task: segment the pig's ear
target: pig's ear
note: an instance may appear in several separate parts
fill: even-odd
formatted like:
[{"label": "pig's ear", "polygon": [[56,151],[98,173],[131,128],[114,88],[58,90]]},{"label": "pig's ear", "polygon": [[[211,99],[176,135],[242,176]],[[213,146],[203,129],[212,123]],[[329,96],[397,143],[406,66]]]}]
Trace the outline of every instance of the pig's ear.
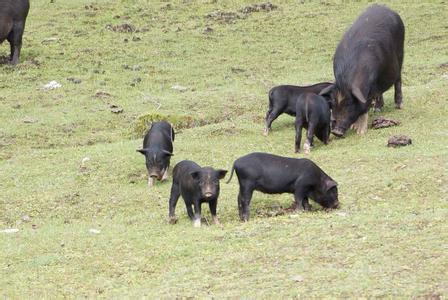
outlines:
[{"label": "pig's ear", "polygon": [[148,149],[138,149],[135,151],[139,152],[144,155],[147,153]]},{"label": "pig's ear", "polygon": [[325,191],[327,192],[332,188],[337,186],[337,183],[334,181],[330,179],[326,179],[328,180],[325,180]]},{"label": "pig's ear", "polygon": [[194,180],[199,180],[200,174],[200,172],[198,171],[194,171],[190,173],[190,174]]},{"label": "pig's ear", "polygon": [[360,87],[353,86],[352,89],[352,93],[361,103],[365,104],[367,102],[364,96],[359,88]]},{"label": "pig's ear", "polygon": [[219,169],[218,171],[217,169],[218,177],[219,179],[223,179],[228,171],[226,170]]},{"label": "pig's ear", "polygon": [[330,96],[331,92],[334,90],[335,86],[335,84],[332,84],[327,87],[323,89],[319,92],[319,95],[322,96],[327,97],[325,96]]},{"label": "pig's ear", "polygon": [[163,153],[169,156],[173,156],[173,153],[170,152],[166,150],[162,150]]}]

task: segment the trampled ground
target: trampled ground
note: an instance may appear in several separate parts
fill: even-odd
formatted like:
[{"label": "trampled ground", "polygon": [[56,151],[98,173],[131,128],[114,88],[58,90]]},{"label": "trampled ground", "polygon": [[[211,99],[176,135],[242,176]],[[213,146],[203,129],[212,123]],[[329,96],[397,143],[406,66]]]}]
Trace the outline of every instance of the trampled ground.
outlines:
[{"label": "trampled ground", "polygon": [[[170,182],[158,184],[151,191],[146,187],[144,158],[134,150],[140,147],[145,120],[167,117],[178,126],[173,165],[183,159],[230,170],[233,160],[249,152],[264,151],[287,156],[304,157],[293,153],[294,126],[292,117],[282,116],[274,123],[271,136],[262,136],[268,89],[277,84],[303,84],[332,80],[332,54],[343,32],[370,3],[331,1],[275,1],[276,9],[256,12],[239,11],[256,1],[161,1],[125,0],[118,1],[34,0],[28,17],[20,66],[0,65],[0,230],[17,227],[18,233],[0,233],[0,295],[7,298],[76,297],[248,297],[285,298],[385,296],[411,298],[448,296],[448,124],[446,103],[448,99],[448,11],[443,1],[420,3],[413,1],[392,1],[387,4],[401,15],[406,26],[405,59],[403,76],[404,110],[393,109],[393,91],[386,93],[383,115],[402,121],[398,127],[369,131],[364,137],[351,133],[344,139],[333,139],[327,147],[318,142],[309,157],[338,182],[342,208],[326,213],[315,203],[310,213],[276,215],[292,203],[292,196],[253,194],[251,222],[239,223],[237,209],[237,180],[222,185],[218,209],[223,228],[211,225],[194,230],[180,201],[176,212],[180,219],[176,226],[167,223]],[[414,140],[411,146],[395,149],[385,147],[388,137],[404,133]],[[41,87],[54,79],[63,87],[45,92]],[[0,46],[0,56],[9,55],[9,44]],[[111,104],[123,109],[123,113],[111,113]],[[183,92],[171,88],[176,85],[187,88]],[[204,207],[205,216],[209,218],[208,208]]]}]

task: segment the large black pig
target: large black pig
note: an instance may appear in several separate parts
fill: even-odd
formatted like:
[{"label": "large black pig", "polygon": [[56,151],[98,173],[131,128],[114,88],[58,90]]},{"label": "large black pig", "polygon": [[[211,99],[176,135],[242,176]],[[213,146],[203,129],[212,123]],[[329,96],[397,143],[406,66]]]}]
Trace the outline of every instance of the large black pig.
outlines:
[{"label": "large black pig", "polygon": [[157,179],[158,181],[167,179],[171,156],[173,155],[173,143],[175,135],[172,125],[166,121],[154,122],[150,129],[146,134],[143,141],[143,148],[136,151],[142,153],[145,157],[148,174],[148,186],[151,187],[154,183],[154,179]]},{"label": "large black pig", "polygon": [[404,25],[399,15],[385,6],[373,5],[366,10],[345,33],[336,50],[333,60],[333,67],[335,79],[335,84],[321,91],[321,95],[331,94],[334,101],[332,113],[335,120],[335,125],[331,132],[337,136],[343,136],[351,125],[360,134],[367,132],[368,111],[373,100],[377,99],[378,103],[375,108],[379,109],[382,105],[382,94],[394,84],[395,90],[395,106],[399,109],[402,105],[401,76],[405,30]]},{"label": "large black pig", "polygon": [[305,153],[309,153],[311,148],[313,145],[313,137],[314,135],[325,144],[328,144],[330,132],[331,114],[329,101],[321,96],[311,93],[305,93],[300,95],[296,103],[296,116],[295,127],[296,131],[295,144],[295,152],[298,153],[300,148],[302,129],[303,127],[307,129],[306,140],[303,146]]},{"label": "large black pig", "polygon": [[277,86],[272,88],[269,92],[269,106],[268,110],[266,114],[264,134],[268,135],[269,131],[271,128],[272,123],[277,117],[283,113],[287,113],[288,115],[295,116],[296,114],[296,102],[298,98],[301,94],[309,92],[318,94],[324,89],[333,85],[329,82],[323,82],[312,85],[306,86],[283,85]]},{"label": "large black pig", "polygon": [[0,44],[6,39],[10,44],[10,61],[12,65],[16,65],[19,61],[20,54],[22,45],[22,36],[24,31],[26,19],[29,11],[29,0],[0,0]]},{"label": "large black pig", "polygon": [[232,178],[234,170],[237,175],[240,188],[238,196],[238,202],[239,214],[242,221],[249,221],[249,207],[252,197],[253,191],[259,191],[265,193],[272,194],[293,193],[297,209],[306,210],[310,210],[309,197],[326,208],[337,208],[339,204],[338,198],[337,183],[318,167],[315,163],[308,159],[298,159],[278,156],[266,153],[252,153],[239,158],[234,162],[230,178],[227,182],[228,184]]},{"label": "large black pig", "polygon": [[220,224],[217,215],[217,202],[220,190],[219,180],[225,177],[227,170],[216,170],[210,167],[201,167],[193,161],[185,160],[177,163],[173,170],[173,180],[169,202],[169,213],[170,223],[176,223],[175,212],[175,208],[180,195],[184,200],[188,215],[196,228],[201,226],[201,203],[208,202],[212,217],[215,224]]}]

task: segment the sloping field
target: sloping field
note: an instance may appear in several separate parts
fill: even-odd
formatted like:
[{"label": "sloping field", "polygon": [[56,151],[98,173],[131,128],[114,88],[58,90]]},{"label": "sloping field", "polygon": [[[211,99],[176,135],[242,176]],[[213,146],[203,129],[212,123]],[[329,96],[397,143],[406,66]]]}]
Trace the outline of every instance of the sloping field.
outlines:
[{"label": "sloping field", "polygon": [[[279,84],[303,84],[332,80],[332,55],[344,31],[371,2],[363,1],[276,1],[258,12],[253,9],[256,2],[237,0],[232,1],[64,0],[33,0],[25,31],[21,62],[16,68],[0,64],[0,266],[0,295],[5,298],[156,297],[342,298],[375,297],[445,299],[448,294],[448,90],[448,10],[445,1],[391,1],[386,4],[400,14],[406,26],[405,56],[403,76],[404,109],[393,109],[393,89],[385,94],[385,107],[381,115],[401,121],[401,126],[369,131],[364,137],[349,133],[345,139],[332,139],[328,147],[318,142],[309,157],[339,183],[340,210],[327,212],[314,203],[310,213],[281,213],[292,203],[292,195],[253,194],[251,222],[240,223],[237,208],[238,180],[222,185],[217,213],[224,227],[209,225],[196,230],[188,219],[181,199],[177,207],[178,224],[167,223],[170,181],[147,189],[143,156],[135,151],[141,144],[147,121],[167,118],[176,125],[177,134],[172,165],[184,159],[229,170],[235,158],[253,151],[263,151],[287,156],[304,157],[294,153],[294,120],[284,114],[274,124],[269,138],[262,135],[268,89]],[[386,147],[389,136],[402,133],[412,137],[413,145],[395,149]],[[47,91],[41,87],[55,79],[63,87]],[[0,45],[0,56],[9,56],[9,44]],[[8,228],[20,229],[15,233],[3,233]],[[210,219],[208,207],[203,207],[206,218]]]}]

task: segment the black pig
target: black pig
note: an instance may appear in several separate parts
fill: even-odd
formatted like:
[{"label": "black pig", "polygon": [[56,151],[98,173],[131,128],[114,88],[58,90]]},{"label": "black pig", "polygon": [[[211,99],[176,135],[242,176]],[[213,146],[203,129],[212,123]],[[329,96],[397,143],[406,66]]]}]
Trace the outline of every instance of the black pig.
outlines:
[{"label": "black pig", "polygon": [[26,19],[28,14],[30,5],[28,0],[0,0],[0,45],[6,38],[10,44],[10,63],[15,66],[19,61],[20,54],[22,45],[22,36],[24,31]]},{"label": "black pig", "polygon": [[143,154],[146,160],[146,166],[148,173],[148,186],[151,187],[154,183],[154,179],[161,180],[166,180],[168,176],[168,171],[170,163],[170,159],[173,154],[173,143],[175,135],[172,125],[166,121],[154,122],[150,129],[146,134],[143,141],[143,148],[138,150],[137,151]]},{"label": "black pig", "polygon": [[331,114],[329,101],[321,96],[311,93],[305,93],[300,95],[296,103],[296,117],[295,126],[296,130],[295,145],[295,153],[299,152],[301,140],[302,130],[303,127],[307,129],[306,141],[303,146],[305,153],[309,153],[311,148],[313,145],[313,137],[314,135],[325,144],[328,144],[330,132]]},{"label": "black pig", "polygon": [[296,114],[296,102],[298,97],[302,94],[308,92],[319,94],[322,90],[333,85],[329,82],[323,82],[308,86],[281,85],[274,87],[269,91],[269,106],[268,110],[266,114],[264,134],[268,135],[272,123],[277,117],[283,113],[287,113],[288,115],[295,116]]},{"label": "black pig", "polygon": [[265,193],[272,194],[293,193],[297,209],[306,210],[310,210],[310,205],[307,199],[311,198],[321,205],[327,208],[337,208],[339,204],[338,198],[337,183],[319,168],[315,163],[308,159],[298,159],[278,156],[265,153],[252,153],[239,158],[234,162],[230,178],[227,183],[229,183],[232,178],[234,170],[237,175],[240,188],[238,196],[238,202],[239,214],[242,221],[249,221],[249,208],[252,197],[253,191],[259,191]]},{"label": "black pig", "polygon": [[356,129],[358,134],[362,134],[367,131],[368,111],[373,100],[376,99],[376,111],[382,108],[382,94],[394,84],[395,92],[395,105],[398,110],[402,105],[401,74],[403,59],[405,28],[400,16],[395,12],[384,6],[373,5],[365,11],[345,33],[336,50],[333,60],[333,67],[335,79],[335,84],[321,91],[320,95],[330,95],[334,100],[332,111],[335,123],[332,133],[337,136],[343,136],[350,126]]},{"label": "black pig", "polygon": [[210,167],[201,167],[193,161],[185,160],[177,163],[173,170],[173,180],[169,202],[169,216],[171,224],[176,222],[175,213],[175,209],[178,199],[180,196],[184,199],[188,215],[193,222],[195,227],[201,227],[201,203],[208,202],[212,217],[215,224],[219,224],[216,212],[218,199],[220,190],[219,180],[225,177],[227,170],[216,170]]}]

